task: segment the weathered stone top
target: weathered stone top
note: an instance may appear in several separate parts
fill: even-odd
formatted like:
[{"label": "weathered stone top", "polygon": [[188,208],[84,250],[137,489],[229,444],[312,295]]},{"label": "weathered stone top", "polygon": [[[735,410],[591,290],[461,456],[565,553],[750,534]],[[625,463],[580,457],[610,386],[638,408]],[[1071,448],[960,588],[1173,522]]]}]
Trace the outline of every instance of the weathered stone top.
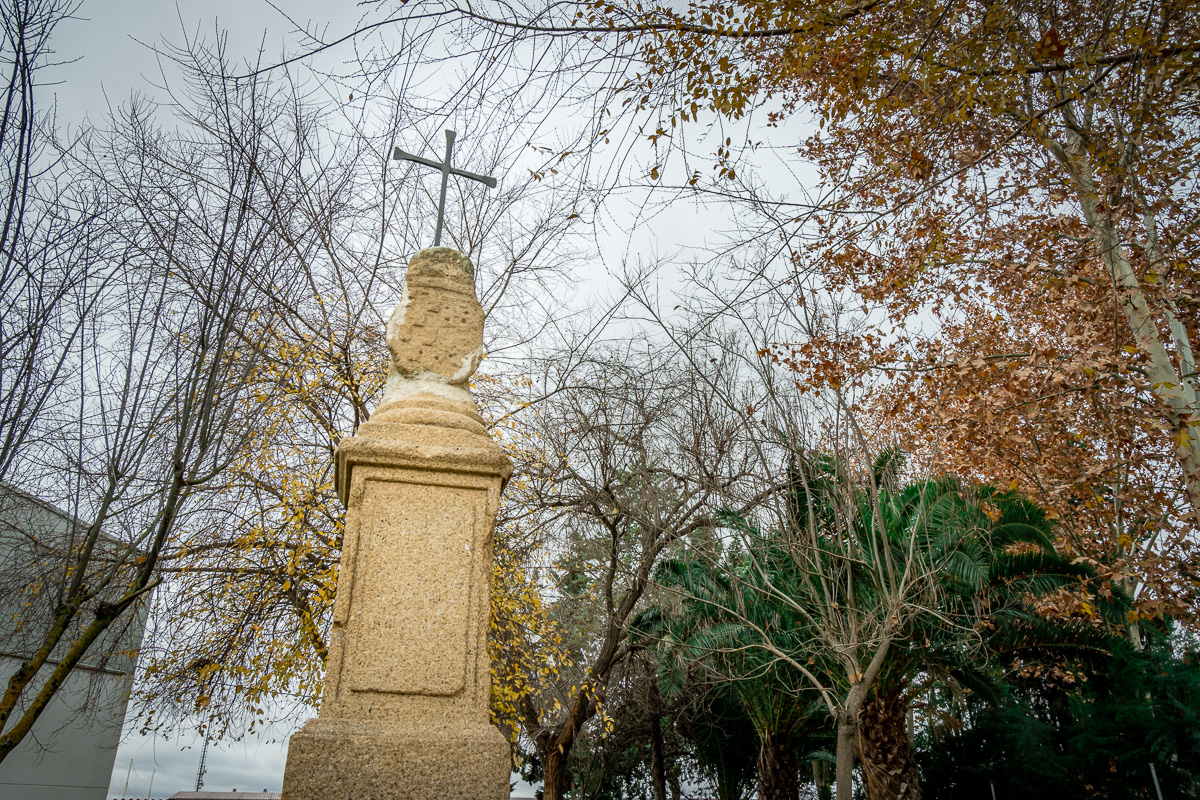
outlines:
[{"label": "weathered stone top", "polygon": [[497,475],[504,482],[512,472],[511,463],[490,437],[468,388],[470,378],[482,360],[484,312],[475,295],[473,266],[466,256],[446,246],[422,250],[411,259],[400,301],[387,324],[387,342],[390,355],[389,375],[382,399],[368,421],[360,425],[355,435],[341,440],[336,454],[338,494],[346,504],[354,465],[379,465]]},{"label": "weathered stone top", "polygon": [[473,264],[465,255],[447,247],[434,247],[419,251],[410,262],[400,302],[387,324],[387,342],[391,357],[391,367],[381,407],[394,400],[420,393],[432,393],[452,400],[472,402],[467,390],[469,379],[482,360],[484,312],[475,295]]}]

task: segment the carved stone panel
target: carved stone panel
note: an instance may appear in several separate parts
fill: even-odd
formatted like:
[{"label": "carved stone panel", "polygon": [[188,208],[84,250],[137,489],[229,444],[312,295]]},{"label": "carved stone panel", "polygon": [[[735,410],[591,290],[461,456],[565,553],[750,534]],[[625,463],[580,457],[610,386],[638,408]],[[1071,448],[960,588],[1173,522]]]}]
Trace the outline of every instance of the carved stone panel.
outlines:
[{"label": "carved stone panel", "polygon": [[368,480],[355,568],[356,575],[371,575],[371,581],[355,581],[349,617],[347,672],[350,691],[437,696],[451,696],[464,689],[468,664],[472,586],[472,550],[478,539],[478,516],[486,507],[486,490],[405,482]]}]

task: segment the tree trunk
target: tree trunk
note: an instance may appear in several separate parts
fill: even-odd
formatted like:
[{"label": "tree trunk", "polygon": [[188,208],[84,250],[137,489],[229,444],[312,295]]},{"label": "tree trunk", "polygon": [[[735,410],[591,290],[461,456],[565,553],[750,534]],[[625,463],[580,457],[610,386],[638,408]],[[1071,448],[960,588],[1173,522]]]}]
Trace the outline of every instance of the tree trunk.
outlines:
[{"label": "tree trunk", "polygon": [[865,670],[860,674],[851,668],[849,676],[851,687],[844,703],[836,712],[837,732],[836,759],[836,783],[838,800],[853,800],[853,773],[858,734],[858,717],[869,692],[885,661],[892,641],[889,631],[877,648]]},{"label": "tree trunk", "polygon": [[[1082,132],[1070,131],[1066,145],[1051,139],[1046,139],[1045,146],[1071,173],[1086,222],[1092,229],[1096,246],[1120,297],[1120,306],[1137,348],[1146,358],[1144,366],[1151,390],[1163,406],[1166,431],[1172,438],[1177,461],[1181,469],[1186,493],[1192,507],[1192,520],[1200,514],[1200,434],[1195,416],[1198,402],[1194,375],[1186,375],[1187,369],[1178,369],[1166,346],[1159,322],[1147,302],[1138,276],[1128,258],[1125,244],[1112,211],[1103,201],[1107,198],[1097,185]],[[1166,322],[1174,344],[1184,364],[1193,362],[1191,345],[1184,328],[1168,310]]]},{"label": "tree trunk", "polygon": [[761,737],[758,765],[758,800],[799,800],[798,766],[794,751],[789,737],[768,734]]},{"label": "tree trunk", "polygon": [[62,657],[38,692],[30,701],[23,714],[0,738],[0,763],[20,745],[25,736],[29,734],[36,722],[93,644],[110,626],[143,592],[137,591],[129,594],[119,602],[97,610],[94,618]]},{"label": "tree trunk", "polygon": [[[586,685],[579,688],[571,705],[566,719],[559,725],[555,734],[545,731],[539,734],[535,739],[543,759],[544,772],[543,785],[543,800],[561,800],[571,787],[570,777],[566,769],[566,763],[578,733],[586,722],[595,713],[595,707],[590,699],[589,689]],[[525,701],[528,706],[526,713],[527,719],[536,720],[537,716],[526,696]]]},{"label": "tree trunk", "polygon": [[836,800],[852,800],[853,794],[853,777],[855,750],[857,735],[857,723],[854,715],[841,711],[839,715],[837,731],[836,756]]},{"label": "tree trunk", "polygon": [[661,701],[658,689],[657,666],[647,660],[644,665],[647,675],[649,714],[648,726],[651,749],[651,773],[653,796],[654,800],[667,800],[667,773],[664,754],[664,744],[661,723],[662,716]]},{"label": "tree trunk", "polygon": [[660,719],[655,713],[650,720],[651,766],[652,787],[654,800],[667,800],[666,781],[666,770],[665,766],[663,738],[660,726]]},{"label": "tree trunk", "polygon": [[833,800],[833,795],[830,780],[830,775],[829,762],[818,759],[812,761],[813,778],[817,793],[818,800]]},{"label": "tree trunk", "polygon": [[899,692],[885,696],[877,695],[865,703],[859,715],[859,744],[865,782],[869,800],[921,800],[917,768],[906,724],[907,705]]},{"label": "tree trunk", "polygon": [[556,750],[552,750],[543,753],[544,759],[543,766],[544,770],[543,785],[543,800],[562,800],[567,790],[568,786],[566,766],[567,754]]}]

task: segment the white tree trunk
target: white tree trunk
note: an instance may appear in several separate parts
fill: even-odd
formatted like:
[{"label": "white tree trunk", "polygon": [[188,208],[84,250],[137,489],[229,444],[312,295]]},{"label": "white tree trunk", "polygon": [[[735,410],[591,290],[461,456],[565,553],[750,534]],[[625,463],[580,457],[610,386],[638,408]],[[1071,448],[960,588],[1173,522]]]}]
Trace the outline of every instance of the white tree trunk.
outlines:
[{"label": "white tree trunk", "polygon": [[1128,259],[1125,247],[1111,210],[1104,204],[1081,138],[1073,133],[1067,147],[1051,140],[1046,146],[1067,167],[1073,179],[1085,219],[1092,230],[1095,243],[1120,297],[1120,307],[1133,335],[1135,345],[1146,358],[1146,369],[1151,391],[1166,408],[1163,428],[1172,438],[1175,457],[1183,473],[1186,494],[1191,505],[1191,516],[1195,520],[1200,509],[1200,409],[1197,402],[1195,369],[1186,369],[1194,360],[1186,329],[1167,308],[1164,319],[1183,368],[1179,369],[1168,351],[1164,333],[1149,306],[1137,275]]}]

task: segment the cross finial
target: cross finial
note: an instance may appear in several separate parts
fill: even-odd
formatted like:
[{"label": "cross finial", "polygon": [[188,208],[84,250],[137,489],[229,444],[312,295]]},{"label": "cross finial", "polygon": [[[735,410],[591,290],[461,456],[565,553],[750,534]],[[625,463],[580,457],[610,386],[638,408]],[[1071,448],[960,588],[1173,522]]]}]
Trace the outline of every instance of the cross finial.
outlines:
[{"label": "cross finial", "polygon": [[445,130],[446,146],[445,158],[443,162],[438,162],[408,153],[395,146],[393,150],[393,159],[413,161],[440,170],[441,174],[441,186],[435,235],[434,246],[439,246],[443,226],[445,202],[449,175],[453,174],[472,179],[485,184],[490,188],[496,188],[497,182],[495,178],[474,173],[452,167],[452,151],[456,133],[451,130]]}]

